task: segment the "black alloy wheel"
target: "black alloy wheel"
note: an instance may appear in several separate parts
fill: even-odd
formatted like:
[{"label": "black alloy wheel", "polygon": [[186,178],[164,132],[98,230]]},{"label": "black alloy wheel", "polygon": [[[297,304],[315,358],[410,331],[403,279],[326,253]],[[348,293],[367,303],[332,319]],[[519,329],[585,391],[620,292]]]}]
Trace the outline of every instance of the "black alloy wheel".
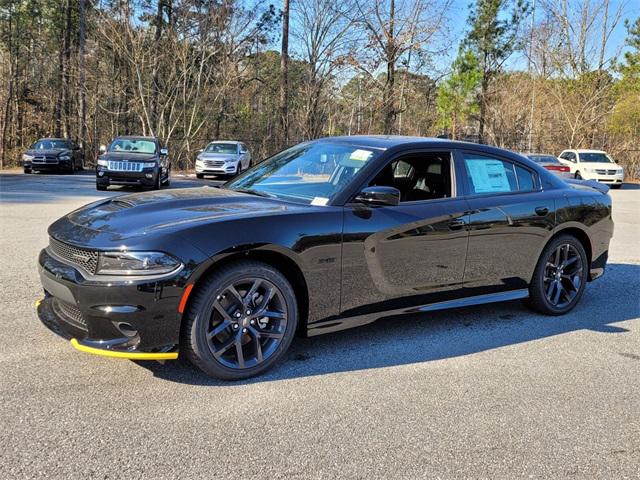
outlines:
[{"label": "black alloy wheel", "polygon": [[586,283],[588,265],[585,251],[581,243],[573,236],[563,235],[550,243],[544,250],[538,263],[530,289],[530,302],[534,308],[544,313],[558,315],[568,312],[576,305],[584,290]]},{"label": "black alloy wheel", "polygon": [[181,349],[189,360],[210,376],[225,379],[241,379],[262,373],[273,365],[287,350],[297,327],[297,309],[295,295],[289,283],[282,274],[268,265],[257,262],[241,262],[223,268],[199,286],[185,319]]}]

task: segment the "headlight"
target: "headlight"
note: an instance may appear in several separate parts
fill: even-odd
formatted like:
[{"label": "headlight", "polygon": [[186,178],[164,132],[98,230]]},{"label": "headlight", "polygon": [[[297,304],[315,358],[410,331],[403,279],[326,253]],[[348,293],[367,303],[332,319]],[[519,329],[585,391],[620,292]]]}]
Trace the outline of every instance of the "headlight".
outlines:
[{"label": "headlight", "polygon": [[104,159],[98,159],[97,161],[97,165],[105,167],[108,167],[108,160]]},{"label": "headlight", "polygon": [[159,252],[100,252],[98,260],[97,275],[157,275],[169,273],[178,269],[182,265],[179,261],[170,255]]},{"label": "headlight", "polygon": [[33,156],[27,154],[23,154],[22,156],[22,160],[25,161],[31,161],[33,160]]},{"label": "headlight", "polygon": [[71,156],[67,154],[63,154],[59,156],[59,160],[70,160],[71,158]]},{"label": "headlight", "polygon": [[203,160],[202,159],[199,155],[197,158],[196,156],[196,163],[202,163]]}]

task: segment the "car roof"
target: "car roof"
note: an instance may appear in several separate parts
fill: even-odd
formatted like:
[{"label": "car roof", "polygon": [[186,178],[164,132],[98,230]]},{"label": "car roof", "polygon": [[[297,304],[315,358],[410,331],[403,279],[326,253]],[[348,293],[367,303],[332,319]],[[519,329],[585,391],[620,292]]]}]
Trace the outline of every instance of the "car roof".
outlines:
[{"label": "car roof", "polygon": [[242,143],[242,142],[235,140],[215,140],[210,142],[209,143],[209,144],[214,143],[225,143],[238,144]]},{"label": "car roof", "polygon": [[601,153],[606,154],[606,152],[602,150],[586,149],[567,149],[562,151],[562,153],[567,152],[586,153]]},{"label": "car roof", "polygon": [[56,137],[47,137],[43,138],[39,138],[38,140],[35,141],[70,141],[70,140],[66,138]]},{"label": "car roof", "polygon": [[543,156],[556,157],[554,154],[546,153],[525,153],[522,155],[529,156]]},{"label": "car roof", "polygon": [[428,137],[400,136],[392,135],[354,135],[348,136],[324,137],[313,141],[324,141],[349,144],[353,146],[385,150],[405,146],[408,148],[432,148],[457,149],[471,149],[489,154],[502,155],[506,153],[518,156],[523,156],[513,151],[489,145],[448,139]]}]

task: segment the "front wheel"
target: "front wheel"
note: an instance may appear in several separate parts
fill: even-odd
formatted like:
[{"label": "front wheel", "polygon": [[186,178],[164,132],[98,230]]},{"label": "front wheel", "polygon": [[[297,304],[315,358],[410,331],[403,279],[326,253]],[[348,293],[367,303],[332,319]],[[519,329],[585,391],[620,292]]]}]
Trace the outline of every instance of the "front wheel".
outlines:
[{"label": "front wheel", "polygon": [[105,191],[107,190],[107,186],[98,184],[96,184],[96,189],[99,191]]},{"label": "front wheel", "polygon": [[23,169],[24,173],[25,174],[31,174],[32,172],[31,168],[25,168]]},{"label": "front wheel", "polygon": [[622,186],[622,184],[613,184],[609,186],[611,187],[609,188],[614,189],[620,189]]},{"label": "front wheel", "polygon": [[196,178],[198,179],[202,179],[204,178],[204,174],[202,174],[196,173]]},{"label": "front wheel", "polygon": [[264,263],[251,261],[242,261],[220,269],[196,288],[184,319],[180,350],[196,366],[210,376],[227,380],[238,380],[261,374],[273,366],[287,351],[293,339],[298,323],[297,301],[291,285],[279,271]]},{"label": "front wheel", "polygon": [[584,291],[586,285],[588,265],[587,256],[583,247],[576,237],[569,235],[561,235],[550,242],[543,251],[538,261],[529,290],[529,303],[531,307],[540,312],[549,315],[561,315],[573,309],[580,299]]}]

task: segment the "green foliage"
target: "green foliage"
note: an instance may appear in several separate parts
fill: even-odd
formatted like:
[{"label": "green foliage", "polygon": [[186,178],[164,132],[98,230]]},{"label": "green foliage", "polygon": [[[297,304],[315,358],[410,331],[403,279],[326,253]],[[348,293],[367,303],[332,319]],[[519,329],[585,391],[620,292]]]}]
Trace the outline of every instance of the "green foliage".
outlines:
[{"label": "green foliage", "polygon": [[616,86],[616,91],[618,98],[610,123],[610,130],[615,133],[633,135],[637,138],[640,137],[640,16],[632,25],[628,20],[625,24],[627,31],[626,43],[631,49],[624,54],[624,63],[618,66],[618,70],[622,77]]},{"label": "green foliage", "polygon": [[439,115],[438,122],[439,127],[450,130],[454,138],[456,138],[458,129],[469,117],[477,112],[478,106],[475,96],[481,76],[477,59],[469,48],[460,51],[452,66],[452,74],[438,86],[436,103]]}]

